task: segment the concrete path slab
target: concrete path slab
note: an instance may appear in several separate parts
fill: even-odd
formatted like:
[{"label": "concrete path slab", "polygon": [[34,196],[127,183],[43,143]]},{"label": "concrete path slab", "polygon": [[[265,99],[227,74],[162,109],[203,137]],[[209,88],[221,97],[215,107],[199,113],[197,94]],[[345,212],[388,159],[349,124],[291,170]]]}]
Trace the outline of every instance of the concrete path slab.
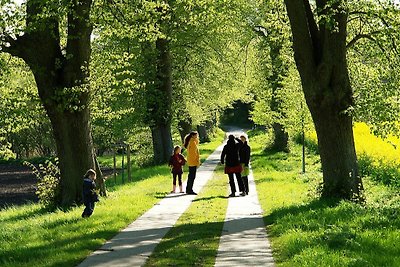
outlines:
[{"label": "concrete path slab", "polygon": [[[143,266],[157,245],[165,235],[174,225],[179,218],[190,205],[195,198],[195,195],[175,194],[170,194],[165,198],[110,240],[81,263],[78,267],[97,266],[111,266],[115,267],[120,266]],[[198,169],[193,188],[194,191],[198,193],[213,175],[213,173],[218,163],[223,146],[222,145],[216,149]]]},{"label": "concrete path slab", "polygon": [[233,266],[275,266],[270,245],[262,216],[262,210],[260,205],[252,172],[250,172],[249,179],[249,195],[242,197],[239,196],[231,198],[229,200],[226,216],[215,265],[216,267]]}]

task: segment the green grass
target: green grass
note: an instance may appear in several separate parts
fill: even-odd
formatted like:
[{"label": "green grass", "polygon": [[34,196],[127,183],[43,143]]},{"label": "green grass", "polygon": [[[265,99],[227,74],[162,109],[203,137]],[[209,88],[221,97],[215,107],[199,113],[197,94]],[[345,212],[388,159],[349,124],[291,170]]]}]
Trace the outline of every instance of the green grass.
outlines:
[{"label": "green grass", "polygon": [[[164,165],[137,169],[133,170],[134,182],[109,186],[109,196],[98,203],[92,216],[87,219],[80,218],[84,206],[74,207],[67,211],[58,210],[54,212],[50,212],[37,203],[18,207],[10,207],[0,211],[0,223],[1,227],[0,238],[0,266],[75,266],[94,250],[149,209],[170,191],[172,178],[168,166]],[[201,145],[200,151],[204,159],[221,141],[221,137],[216,141]],[[117,179],[121,181],[120,174]]]},{"label": "green grass", "polygon": [[218,173],[214,173],[213,177],[199,194],[187,211],[182,215],[177,223],[162,240],[148,260],[145,266],[213,266],[215,262],[219,241],[223,226],[228,200],[226,197],[228,188],[226,175],[223,175],[221,166]]},{"label": "green grass", "polygon": [[[209,155],[223,142],[225,134],[222,130],[218,129],[212,141],[206,143],[202,143],[199,145],[200,155],[200,159],[203,163]],[[116,155],[116,164],[118,169],[117,172],[119,175],[115,182],[114,175],[108,175],[106,183],[108,190],[114,190],[114,187],[123,184],[127,182],[128,178],[126,167],[126,156],[125,159],[124,182],[122,179],[122,173],[120,169],[122,165],[122,155]],[[143,170],[149,169],[136,165],[132,161],[132,180],[135,181],[145,178],[148,178],[148,175],[142,173],[142,169]],[[109,156],[102,156],[98,158],[100,166],[105,167],[113,167],[113,155]],[[187,164],[184,168],[185,177],[188,171]],[[158,166],[150,168],[162,168],[164,167]],[[186,155],[186,153],[183,154]]]},{"label": "green grass", "polygon": [[256,136],[252,141],[253,153],[253,169],[260,201],[264,211],[264,219],[271,239],[275,260],[279,266],[400,266],[400,197],[397,191],[375,183],[368,179],[364,179],[364,185],[367,202],[362,205],[344,201],[338,202],[319,200],[316,195],[316,189],[322,178],[319,159],[317,155],[309,154],[307,158],[307,174],[301,174],[301,151],[299,146],[294,145],[290,154],[264,151],[261,144],[265,142],[266,136]]}]

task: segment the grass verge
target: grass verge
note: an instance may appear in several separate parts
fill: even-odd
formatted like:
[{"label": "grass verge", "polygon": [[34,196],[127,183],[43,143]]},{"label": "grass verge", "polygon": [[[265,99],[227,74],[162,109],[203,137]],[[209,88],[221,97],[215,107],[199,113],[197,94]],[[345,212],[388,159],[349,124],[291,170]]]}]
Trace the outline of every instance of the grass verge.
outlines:
[{"label": "grass verge", "polygon": [[299,146],[294,145],[290,154],[269,152],[264,150],[261,144],[265,143],[265,137],[257,136],[252,140],[253,156],[253,169],[261,204],[264,210],[264,218],[271,240],[275,259],[278,266],[393,266],[400,266],[400,197],[398,191],[376,183],[369,179],[364,179],[364,184],[367,202],[362,205],[344,201],[338,203],[320,200],[316,196],[316,187],[322,178],[319,159],[317,155],[309,154],[307,158],[307,174],[301,174],[301,151]]},{"label": "grass verge", "polygon": [[[94,250],[150,208],[169,192],[172,178],[168,167],[164,165],[133,170],[134,181],[123,185],[119,184],[115,185],[109,184],[110,191],[108,198],[101,200],[96,207],[93,216],[87,219],[80,218],[84,206],[74,207],[67,211],[58,210],[53,212],[48,211],[42,205],[33,204],[17,207],[10,207],[0,211],[0,223],[1,227],[0,238],[0,266],[75,266]],[[201,145],[200,150],[202,158],[206,158],[210,153],[214,149],[220,144],[223,137],[220,136],[217,140]],[[121,175],[117,178],[121,182]]]},{"label": "grass verge", "polygon": [[214,265],[225,216],[225,211],[228,203],[227,194],[227,180],[225,176],[222,172],[222,168],[218,167],[220,171],[214,173],[213,177],[199,194],[189,208],[180,218],[173,228],[167,234],[156,248],[154,252],[147,261],[145,266],[212,266]]}]

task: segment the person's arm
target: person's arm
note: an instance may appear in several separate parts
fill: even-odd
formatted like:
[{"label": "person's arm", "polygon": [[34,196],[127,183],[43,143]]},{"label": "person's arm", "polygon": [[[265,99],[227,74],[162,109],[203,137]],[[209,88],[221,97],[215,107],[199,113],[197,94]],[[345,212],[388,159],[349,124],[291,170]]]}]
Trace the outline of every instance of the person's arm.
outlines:
[{"label": "person's arm", "polygon": [[247,158],[245,164],[246,167],[249,166],[250,159],[251,149],[249,145],[248,147],[247,154]]},{"label": "person's arm", "polygon": [[224,146],[222,153],[221,152],[221,156],[220,160],[221,164],[224,164],[224,162],[226,151],[225,147]]}]

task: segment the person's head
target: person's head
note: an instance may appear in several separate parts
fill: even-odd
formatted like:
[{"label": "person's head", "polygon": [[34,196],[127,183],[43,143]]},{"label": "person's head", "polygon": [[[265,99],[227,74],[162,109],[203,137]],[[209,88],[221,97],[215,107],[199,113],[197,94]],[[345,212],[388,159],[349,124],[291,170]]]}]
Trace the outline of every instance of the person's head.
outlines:
[{"label": "person's head", "polygon": [[173,154],[175,155],[181,153],[181,147],[177,145],[177,146],[174,147]]},{"label": "person's head", "polygon": [[240,138],[243,143],[247,141],[247,139],[245,135],[241,135]]},{"label": "person's head", "polygon": [[235,139],[234,135],[229,135],[228,138],[227,144],[230,145],[235,145]]},{"label": "person's head", "polygon": [[88,169],[84,177],[87,178],[92,179],[90,180],[95,180],[96,178],[96,173],[93,169],[89,169],[89,171]]},{"label": "person's head", "polygon": [[191,132],[187,135],[186,136],[184,140],[184,146],[186,149],[188,145],[190,140],[193,138],[198,138],[198,134],[197,131],[193,131]]}]

